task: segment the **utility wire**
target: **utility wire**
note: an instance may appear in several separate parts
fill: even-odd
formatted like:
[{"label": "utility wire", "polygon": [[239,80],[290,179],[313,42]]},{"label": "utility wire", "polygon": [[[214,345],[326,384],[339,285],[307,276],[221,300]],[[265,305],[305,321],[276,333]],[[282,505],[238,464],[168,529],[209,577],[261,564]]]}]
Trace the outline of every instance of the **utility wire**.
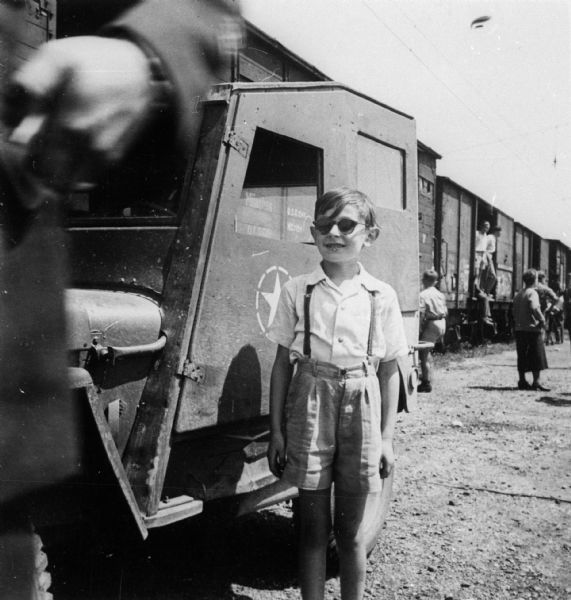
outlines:
[{"label": "utility wire", "polygon": [[[479,123],[484,128],[495,136],[495,130],[485,122],[482,117],[478,115],[474,109],[465,102],[463,98],[456,93],[440,76],[436,74],[428,64],[381,18],[373,7],[365,0],[361,0],[362,4],[367,8],[378,22],[413,55],[418,62],[473,116]],[[521,163],[537,180],[541,180],[543,187],[549,186],[555,196],[560,196],[560,191],[553,187],[550,181],[544,181],[540,175],[535,170],[534,165],[527,160],[515,150],[511,148],[500,139],[496,138],[497,143],[501,145]]]},{"label": "utility wire", "polygon": [[475,144],[470,146],[466,146],[447,151],[447,155],[475,148],[492,145],[501,142],[519,138],[532,136],[550,131],[556,130],[567,127],[571,124],[571,122],[567,121],[549,127],[537,130],[519,133],[512,136],[503,138],[490,142],[484,142],[479,144]]}]

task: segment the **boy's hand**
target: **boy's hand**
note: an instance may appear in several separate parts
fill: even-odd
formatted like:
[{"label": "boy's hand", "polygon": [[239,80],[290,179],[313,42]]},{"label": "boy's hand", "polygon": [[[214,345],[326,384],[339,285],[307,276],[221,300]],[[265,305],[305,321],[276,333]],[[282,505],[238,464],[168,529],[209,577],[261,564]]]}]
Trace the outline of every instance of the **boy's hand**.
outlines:
[{"label": "boy's hand", "polygon": [[390,475],[394,467],[395,459],[392,440],[382,440],[382,451],[380,463],[380,476],[384,479]]},{"label": "boy's hand", "polygon": [[271,436],[267,454],[270,470],[274,476],[280,478],[283,473],[286,461],[285,448],[285,440],[282,432],[272,433]]}]

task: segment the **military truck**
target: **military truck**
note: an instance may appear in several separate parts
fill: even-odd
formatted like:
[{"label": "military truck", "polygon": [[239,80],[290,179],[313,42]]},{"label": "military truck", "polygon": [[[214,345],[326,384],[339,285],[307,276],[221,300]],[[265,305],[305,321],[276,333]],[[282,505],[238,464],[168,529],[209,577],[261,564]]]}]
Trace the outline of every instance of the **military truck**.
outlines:
[{"label": "military truck", "polygon": [[[125,516],[145,538],[149,530],[184,520],[202,512],[206,504],[221,498],[238,497],[242,514],[295,496],[297,491],[276,480],[269,471],[266,454],[269,432],[268,382],[276,347],[266,338],[282,286],[291,277],[314,269],[318,256],[310,234],[315,199],[321,192],[341,184],[358,188],[373,198],[381,225],[380,239],[363,255],[367,271],[396,287],[412,353],[400,361],[402,410],[415,401],[416,371],[414,352],[418,328],[417,145],[413,118],[335,82],[236,83],[216,85],[203,103],[203,122],[193,156],[168,156],[144,145],[105,181],[78,189],[66,199],[66,224],[71,285],[65,294],[70,386],[74,391],[74,403],[82,407],[90,464],[81,475],[85,484],[110,477],[117,494],[113,512]],[[370,516],[371,545],[387,512],[393,477],[387,479],[375,513]]]},{"label": "military truck", "polygon": [[[160,195],[148,186],[131,193],[122,186],[74,194],[69,200],[67,225],[73,286],[67,294],[70,351],[75,374],[91,405],[111,461],[133,513],[142,531],[201,512],[204,501],[254,491],[273,483],[265,457],[268,429],[268,381],[275,350],[267,335],[282,285],[291,277],[313,268],[318,257],[309,233],[316,198],[323,190],[343,184],[365,190],[376,202],[382,228],[381,237],[364,259],[367,270],[396,286],[412,346],[417,328],[416,143],[413,119],[334,83],[276,84],[245,83],[216,86],[204,104],[203,126],[195,158],[183,177],[172,178],[173,189],[162,186]],[[412,364],[410,358],[402,363],[403,391],[407,391]]]}]

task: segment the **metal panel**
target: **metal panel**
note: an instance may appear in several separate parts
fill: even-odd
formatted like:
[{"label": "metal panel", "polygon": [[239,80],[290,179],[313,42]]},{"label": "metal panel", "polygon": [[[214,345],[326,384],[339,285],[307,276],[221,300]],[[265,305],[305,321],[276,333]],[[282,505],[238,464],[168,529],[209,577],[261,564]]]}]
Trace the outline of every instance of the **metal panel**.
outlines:
[{"label": "metal panel", "polygon": [[430,157],[425,153],[418,151],[418,171],[419,171],[418,194],[419,262],[420,276],[426,269],[436,268],[435,227],[436,214],[435,191],[435,177],[434,158]]},{"label": "metal panel", "polygon": [[177,230],[177,227],[148,227],[140,228],[118,227],[92,227],[87,228],[73,228],[68,231],[71,241],[70,262],[72,283],[77,286],[146,289],[158,294],[162,293],[170,249]]},{"label": "metal panel", "polygon": [[496,299],[499,301],[510,301],[512,297],[513,293],[514,248],[513,244],[514,236],[514,222],[512,218],[498,211],[496,224],[502,228],[501,234],[497,237],[496,246],[496,268],[498,280],[496,291]]},{"label": "metal panel", "polygon": [[542,239],[540,237],[539,243],[540,251],[539,264],[539,268],[545,273],[548,278],[549,274],[549,244],[548,240]]},{"label": "metal panel", "polygon": [[524,271],[532,267],[531,242],[531,235],[530,230],[522,229],[522,262]]},{"label": "metal panel", "polygon": [[514,293],[522,287],[522,278],[524,270],[523,241],[523,231],[521,225],[515,223],[514,248],[514,269],[513,278],[514,286],[513,291]]},{"label": "metal panel", "polygon": [[471,258],[473,233],[474,229],[473,222],[473,201],[471,195],[462,192],[460,204],[458,247],[458,275],[457,279],[458,293],[458,306],[465,307],[469,295],[472,260]]},{"label": "metal panel", "polygon": [[458,280],[458,237],[460,213],[460,201],[455,190],[445,183],[443,185],[441,203],[441,263],[440,267],[442,276],[440,290],[445,294],[449,307],[453,308],[457,307]]},{"label": "metal panel", "polygon": [[[266,333],[281,287],[288,278],[313,270],[320,259],[314,247],[306,243],[290,242],[280,236],[251,235],[236,226],[244,204],[242,192],[248,166],[247,156],[231,148],[228,154],[216,223],[199,306],[199,313],[189,349],[189,360],[202,369],[205,378],[200,382],[185,379],[176,425],[179,432],[240,420],[248,420],[268,413],[268,382],[276,346],[267,339]],[[252,150],[257,127],[322,150],[324,189],[342,185],[357,186],[357,139],[360,132],[401,150],[406,158],[405,170],[406,210],[377,209],[382,227],[381,239],[362,256],[365,268],[396,287],[403,311],[416,311],[418,304],[418,264],[416,186],[416,146],[414,122],[380,106],[342,90],[332,90],[293,92],[289,90],[240,95],[233,132]],[[266,226],[272,227],[273,219],[265,219]]]}]

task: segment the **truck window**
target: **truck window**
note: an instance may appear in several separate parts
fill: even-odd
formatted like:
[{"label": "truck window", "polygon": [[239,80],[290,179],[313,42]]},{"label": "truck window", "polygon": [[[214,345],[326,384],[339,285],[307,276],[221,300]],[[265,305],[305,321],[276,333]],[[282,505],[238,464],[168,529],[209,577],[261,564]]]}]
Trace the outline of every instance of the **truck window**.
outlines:
[{"label": "truck window", "polygon": [[176,222],[178,213],[180,193],[184,176],[185,161],[173,151],[165,151],[166,144],[154,143],[140,146],[117,168],[109,172],[95,185],[84,186],[71,194],[66,204],[67,221],[70,226],[91,225],[101,222],[107,225],[140,225],[146,222],[172,224]]},{"label": "truck window", "polygon": [[383,143],[362,133],[357,136],[358,168],[358,188],[369,196],[375,205],[385,208],[396,210],[405,210],[405,190],[404,183],[405,179],[404,168],[405,163],[403,151]]},{"label": "truck window", "polygon": [[256,132],[239,204],[235,219],[235,229],[237,233],[291,242],[305,243],[312,242],[310,227],[313,221],[314,204],[321,186],[320,181],[322,154],[320,149],[259,128]]}]

